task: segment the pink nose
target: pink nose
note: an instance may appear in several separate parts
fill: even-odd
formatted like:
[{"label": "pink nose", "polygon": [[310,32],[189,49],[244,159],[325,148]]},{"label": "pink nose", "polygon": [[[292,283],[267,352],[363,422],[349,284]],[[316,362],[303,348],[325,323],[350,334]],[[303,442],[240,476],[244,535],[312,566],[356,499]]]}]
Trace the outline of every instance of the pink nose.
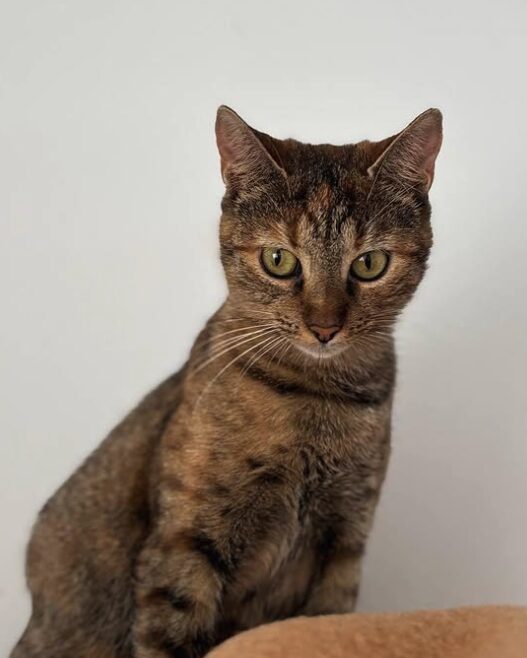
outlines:
[{"label": "pink nose", "polygon": [[337,325],[325,326],[313,325],[308,326],[312,332],[321,343],[326,343],[330,342],[339,331],[340,331],[342,327]]}]

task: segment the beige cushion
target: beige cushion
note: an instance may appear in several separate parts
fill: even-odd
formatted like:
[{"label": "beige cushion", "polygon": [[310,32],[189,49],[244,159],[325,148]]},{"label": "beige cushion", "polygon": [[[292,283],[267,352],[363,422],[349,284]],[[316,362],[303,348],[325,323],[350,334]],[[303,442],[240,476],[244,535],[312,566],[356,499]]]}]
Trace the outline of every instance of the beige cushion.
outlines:
[{"label": "beige cushion", "polygon": [[209,654],[210,658],[527,658],[527,608],[501,606],[497,607],[478,607],[436,611],[424,611],[396,614],[350,614],[308,618],[301,617],[274,623],[242,633],[230,639]]}]

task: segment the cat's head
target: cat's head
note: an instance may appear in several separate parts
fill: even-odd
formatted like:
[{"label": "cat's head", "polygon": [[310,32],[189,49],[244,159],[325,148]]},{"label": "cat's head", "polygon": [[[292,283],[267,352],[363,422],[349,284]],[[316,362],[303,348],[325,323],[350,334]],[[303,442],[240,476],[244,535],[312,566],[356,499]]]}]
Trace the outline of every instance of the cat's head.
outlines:
[{"label": "cat's head", "polygon": [[273,328],[272,334],[286,338],[307,356],[328,357],[341,353],[349,346],[383,339],[390,331],[397,316],[412,296],[424,274],[432,239],[428,193],[433,180],[435,160],[441,146],[442,118],[439,110],[431,109],[418,116],[403,132],[379,142],[364,141],[353,145],[336,146],[303,144],[294,140],[278,140],[251,128],[231,109],[223,106],[218,109],[216,130],[223,179],[226,186],[220,232],[221,254],[229,288],[229,299],[240,315]]}]

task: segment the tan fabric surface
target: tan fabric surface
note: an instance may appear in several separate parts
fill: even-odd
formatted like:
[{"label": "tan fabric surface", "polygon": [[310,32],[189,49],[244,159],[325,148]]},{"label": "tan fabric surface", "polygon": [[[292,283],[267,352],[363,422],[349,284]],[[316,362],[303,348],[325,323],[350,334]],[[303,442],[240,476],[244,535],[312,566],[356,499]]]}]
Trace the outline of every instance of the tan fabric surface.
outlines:
[{"label": "tan fabric surface", "polygon": [[230,639],[208,655],[212,658],[527,658],[527,608],[504,607],[479,607],[395,614],[350,614],[308,618],[302,617],[275,623],[248,631]]}]

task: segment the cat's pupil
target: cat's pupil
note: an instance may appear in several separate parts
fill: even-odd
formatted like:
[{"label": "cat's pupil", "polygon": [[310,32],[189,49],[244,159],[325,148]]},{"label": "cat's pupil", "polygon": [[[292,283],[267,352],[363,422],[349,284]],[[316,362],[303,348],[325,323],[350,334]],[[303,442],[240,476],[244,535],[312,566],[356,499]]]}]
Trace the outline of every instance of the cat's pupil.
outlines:
[{"label": "cat's pupil", "polygon": [[278,250],[273,253],[273,259],[275,266],[279,266],[282,259],[281,252],[282,251]]},{"label": "cat's pupil", "polygon": [[372,265],[372,259],[371,254],[366,254],[364,257],[364,263],[367,269],[370,270]]}]

